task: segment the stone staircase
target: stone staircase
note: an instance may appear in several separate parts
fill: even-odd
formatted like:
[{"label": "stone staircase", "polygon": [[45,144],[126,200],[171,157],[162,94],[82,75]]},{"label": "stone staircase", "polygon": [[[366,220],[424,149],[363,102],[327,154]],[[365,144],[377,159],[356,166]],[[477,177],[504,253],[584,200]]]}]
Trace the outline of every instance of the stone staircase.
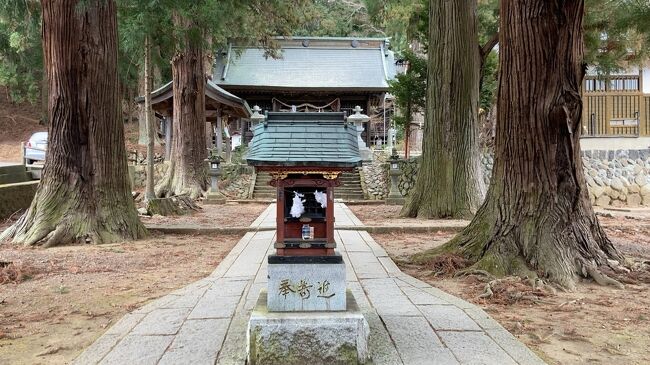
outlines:
[{"label": "stone staircase", "polygon": [[271,200],[276,198],[276,188],[268,184],[271,180],[269,173],[263,172],[258,172],[256,176],[255,184],[253,192],[253,199],[260,200]]},{"label": "stone staircase", "polygon": [[341,199],[345,201],[357,201],[365,199],[361,183],[360,175],[358,169],[356,169],[352,172],[348,173],[343,173],[340,177],[341,182],[341,186],[335,188],[335,199]]},{"label": "stone staircase", "polygon": [[[335,199],[341,199],[345,201],[358,200],[364,200],[364,194],[362,189],[360,176],[358,171],[356,168],[353,172],[347,173],[343,173],[340,178],[342,185],[335,189]],[[276,198],[276,189],[268,184],[271,179],[270,174],[263,172],[257,174],[253,194],[253,199],[262,200],[270,200]]]}]

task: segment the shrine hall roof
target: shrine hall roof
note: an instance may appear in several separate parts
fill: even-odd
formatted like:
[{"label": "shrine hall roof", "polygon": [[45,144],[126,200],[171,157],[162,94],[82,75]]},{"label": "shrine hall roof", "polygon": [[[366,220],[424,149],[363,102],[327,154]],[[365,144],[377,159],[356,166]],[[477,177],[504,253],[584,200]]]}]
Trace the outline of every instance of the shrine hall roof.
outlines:
[{"label": "shrine hall roof", "polygon": [[246,158],[249,164],[255,166],[310,166],[353,167],[358,166],[362,163],[358,147],[356,127],[344,121],[344,113],[340,112],[323,113],[293,112],[269,112],[265,122],[260,123],[253,128],[254,136],[249,145],[249,152]]},{"label": "shrine hall roof", "polygon": [[394,78],[396,72],[393,51],[387,50],[386,39],[308,38],[299,38],[295,37],[290,40],[282,40],[278,58],[267,57],[265,50],[258,47],[231,45],[227,52],[217,55],[214,76],[215,83],[225,88],[240,89],[255,89],[284,90],[288,89],[307,90],[334,90],[388,92],[388,80]]}]

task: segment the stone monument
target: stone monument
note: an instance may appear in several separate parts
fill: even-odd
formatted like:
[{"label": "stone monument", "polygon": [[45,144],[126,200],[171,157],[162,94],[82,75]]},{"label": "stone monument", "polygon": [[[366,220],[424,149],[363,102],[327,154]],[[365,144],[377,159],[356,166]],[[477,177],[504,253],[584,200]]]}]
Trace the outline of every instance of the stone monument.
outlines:
[{"label": "stone monument", "polygon": [[346,269],[342,256],[337,252],[334,234],[334,190],[340,184],[339,177],[342,172],[351,170],[360,165],[356,128],[344,120],[344,113],[275,113],[271,112],[264,123],[255,126],[247,161],[259,171],[268,172],[272,178],[270,184],[277,188],[277,208],[275,253],[268,256],[268,287],[262,291],[249,321],[247,337],[248,365],[271,364],[293,365],[298,364],[363,364],[369,361],[368,343],[369,327],[350,292],[346,288]]}]

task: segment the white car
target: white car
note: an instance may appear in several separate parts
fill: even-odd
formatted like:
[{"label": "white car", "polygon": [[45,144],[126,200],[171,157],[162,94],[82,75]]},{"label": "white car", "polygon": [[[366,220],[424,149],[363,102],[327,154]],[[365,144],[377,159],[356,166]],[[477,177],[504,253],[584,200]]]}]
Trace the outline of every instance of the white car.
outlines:
[{"label": "white car", "polygon": [[29,140],[25,143],[24,154],[25,163],[30,165],[38,161],[45,161],[46,152],[47,148],[48,132],[37,132],[32,135]]}]

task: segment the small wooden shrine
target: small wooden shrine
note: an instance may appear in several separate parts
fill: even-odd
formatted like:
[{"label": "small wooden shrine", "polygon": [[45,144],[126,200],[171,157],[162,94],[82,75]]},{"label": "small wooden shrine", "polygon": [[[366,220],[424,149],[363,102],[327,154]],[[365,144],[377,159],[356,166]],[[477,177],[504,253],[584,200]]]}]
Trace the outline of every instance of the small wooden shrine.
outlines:
[{"label": "small wooden shrine", "polygon": [[269,112],[266,119],[253,128],[254,133],[247,160],[258,171],[269,172],[272,177],[271,184],[277,188],[277,228],[276,253],[268,256],[266,289],[262,289],[257,304],[251,313],[248,325],[248,364],[254,365],[274,363],[279,358],[286,365],[319,364],[362,364],[368,361],[369,326],[347,286],[346,269],[342,255],[335,250],[334,227],[334,200],[340,174],[361,164],[357,128],[346,120],[343,112]]},{"label": "small wooden shrine", "polygon": [[350,171],[361,163],[355,126],[346,122],[343,112],[270,112],[265,121],[254,127],[254,136],[247,159],[249,164],[255,166],[257,171],[269,172],[272,178],[271,183],[277,190],[277,239],[275,247],[279,256],[333,256],[336,245],[334,237],[334,207],[335,187],[340,185],[339,177],[342,172]]}]

